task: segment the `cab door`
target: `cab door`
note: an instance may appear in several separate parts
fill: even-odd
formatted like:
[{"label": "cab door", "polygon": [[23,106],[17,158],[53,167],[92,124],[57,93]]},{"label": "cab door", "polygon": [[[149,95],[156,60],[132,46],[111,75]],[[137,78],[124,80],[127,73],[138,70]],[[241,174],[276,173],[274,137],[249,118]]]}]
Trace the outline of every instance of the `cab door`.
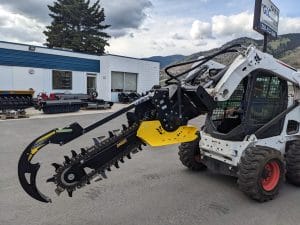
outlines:
[{"label": "cab door", "polygon": [[[253,78],[251,88],[247,91],[250,91],[250,98],[248,107],[247,112],[247,123],[250,130],[246,133],[254,133],[258,129],[270,121],[287,108],[288,98],[288,92],[287,81],[286,81],[271,73],[263,70],[259,70],[254,73],[252,77]],[[281,133],[284,121],[283,117],[282,119],[272,125],[270,129],[259,137],[257,138],[264,138],[273,136],[278,135]]]}]

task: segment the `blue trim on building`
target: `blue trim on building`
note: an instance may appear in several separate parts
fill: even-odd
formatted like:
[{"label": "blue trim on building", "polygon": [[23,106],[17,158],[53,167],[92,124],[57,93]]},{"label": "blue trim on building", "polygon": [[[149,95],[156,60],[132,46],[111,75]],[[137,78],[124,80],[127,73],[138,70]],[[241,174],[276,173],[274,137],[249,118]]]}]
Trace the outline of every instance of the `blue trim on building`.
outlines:
[{"label": "blue trim on building", "polygon": [[100,57],[99,60],[88,59],[76,57],[64,56],[34,52],[17,50],[10,49],[0,48],[0,65],[12,66],[27,67],[39,68],[52,69],[67,70],[74,71],[95,72],[100,73]]}]

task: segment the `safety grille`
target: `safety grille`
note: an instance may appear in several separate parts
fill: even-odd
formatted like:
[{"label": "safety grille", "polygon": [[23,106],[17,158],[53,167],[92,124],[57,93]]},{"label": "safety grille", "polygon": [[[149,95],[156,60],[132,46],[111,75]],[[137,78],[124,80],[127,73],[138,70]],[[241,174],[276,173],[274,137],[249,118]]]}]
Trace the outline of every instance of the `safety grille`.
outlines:
[{"label": "safety grille", "polygon": [[256,78],[256,82],[253,91],[252,100],[250,106],[250,118],[254,124],[263,124],[269,121],[281,112],[285,103],[285,102],[282,98],[283,91],[282,89],[283,85],[280,83],[282,82],[278,77],[272,76],[266,76],[259,74]]},{"label": "safety grille", "polygon": [[217,107],[213,110],[211,118],[213,122],[214,122],[217,127],[218,124],[219,126],[218,121],[221,122],[221,120],[232,116],[228,113],[225,112],[228,111],[231,109],[233,109],[237,111],[241,111],[242,109],[242,102],[245,91],[245,86],[244,88],[243,82],[241,82],[233,93],[229,99],[230,100],[219,102],[217,103]]}]

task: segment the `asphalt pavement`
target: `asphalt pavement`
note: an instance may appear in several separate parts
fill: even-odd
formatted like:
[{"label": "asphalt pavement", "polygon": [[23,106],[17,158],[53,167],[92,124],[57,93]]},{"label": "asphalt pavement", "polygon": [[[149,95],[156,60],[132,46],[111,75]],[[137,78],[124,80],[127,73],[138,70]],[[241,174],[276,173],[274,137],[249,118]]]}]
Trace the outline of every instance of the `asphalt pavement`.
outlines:
[{"label": "asphalt pavement", "polygon": [[[288,184],[284,184],[279,196],[275,200],[265,203],[258,203],[248,198],[239,191],[236,184],[236,179],[216,174],[209,171],[197,173],[189,171],[180,163],[177,153],[177,146],[154,148],[146,147],[144,151],[138,153],[130,160],[126,160],[120,169],[114,169],[108,174],[108,179],[92,184],[74,192],[74,198],[69,198],[66,193],[56,196],[54,192],[55,184],[46,184],[45,180],[53,175],[54,169],[49,165],[53,162],[59,163],[63,161],[63,155],[70,154],[71,149],[77,150],[84,146],[88,146],[92,144],[91,138],[107,134],[108,130],[117,129],[126,119],[122,117],[62,147],[50,145],[41,151],[35,160],[42,164],[38,178],[38,184],[41,191],[52,198],[53,203],[49,204],[41,203],[31,198],[24,192],[19,184],[17,176],[17,166],[19,157],[27,144],[40,135],[55,127],[62,127],[76,121],[85,126],[108,114],[98,114],[96,115],[87,115],[0,121],[0,132],[1,153],[0,162],[0,225],[157,225],[199,225],[203,224],[208,225],[300,225],[300,189]],[[199,125],[203,119],[192,121]]]}]

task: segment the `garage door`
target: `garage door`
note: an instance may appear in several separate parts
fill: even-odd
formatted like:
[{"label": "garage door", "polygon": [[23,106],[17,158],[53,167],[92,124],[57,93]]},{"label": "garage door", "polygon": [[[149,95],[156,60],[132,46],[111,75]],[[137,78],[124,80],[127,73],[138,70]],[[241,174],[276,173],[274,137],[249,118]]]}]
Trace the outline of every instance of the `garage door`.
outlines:
[{"label": "garage door", "polygon": [[118,94],[122,92],[137,92],[137,80],[138,74],[136,73],[119,72],[113,71],[111,74],[111,87],[112,97],[112,101],[117,102],[118,100]]}]

